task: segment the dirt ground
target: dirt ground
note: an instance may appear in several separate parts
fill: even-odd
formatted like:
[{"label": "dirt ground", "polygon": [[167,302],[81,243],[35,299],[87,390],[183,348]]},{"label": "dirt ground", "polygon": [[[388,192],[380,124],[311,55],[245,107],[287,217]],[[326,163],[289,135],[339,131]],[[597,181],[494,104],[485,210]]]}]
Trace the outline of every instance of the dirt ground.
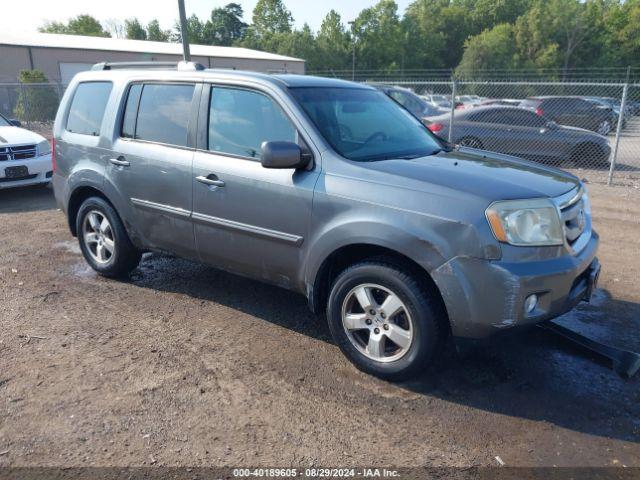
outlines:
[{"label": "dirt ground", "polygon": [[[640,380],[623,381],[601,362],[541,329],[494,345],[461,360],[450,353],[413,382],[389,384],[356,371],[331,342],[323,318],[311,315],[302,296],[175,258],[148,253],[128,282],[99,278],[86,265],[48,188],[0,190],[0,466],[139,466],[143,465],[196,466],[476,466],[497,465],[496,455],[508,466],[640,466]],[[594,302],[562,318],[562,322],[616,345],[640,352],[640,189],[590,184],[595,225],[601,236],[601,283]]]}]

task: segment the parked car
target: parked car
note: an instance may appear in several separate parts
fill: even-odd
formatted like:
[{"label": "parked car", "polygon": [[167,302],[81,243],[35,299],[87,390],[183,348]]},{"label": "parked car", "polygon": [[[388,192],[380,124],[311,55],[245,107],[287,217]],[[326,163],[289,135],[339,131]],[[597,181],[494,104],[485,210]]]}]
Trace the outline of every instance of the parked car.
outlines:
[{"label": "parked car", "polygon": [[[603,97],[583,97],[588,101],[592,103],[597,106],[606,108],[611,110],[610,118],[611,120],[612,129],[616,130],[621,110],[621,105],[615,101],[615,99]],[[631,115],[627,106],[625,112],[623,116],[622,128],[626,128],[627,117]]]},{"label": "parked car", "polygon": [[0,188],[4,188],[33,185],[46,185],[50,183],[52,174],[52,165],[50,144],[45,138],[38,134],[21,127],[18,120],[8,119],[0,114]]},{"label": "parked car", "polygon": [[522,99],[509,99],[505,98],[503,99],[486,99],[481,102],[476,106],[496,106],[500,105],[509,106],[518,106],[522,103]]},{"label": "parked car", "polygon": [[[517,107],[503,106],[489,106],[459,111],[454,114],[453,142],[461,145],[513,155],[535,161],[560,163],[569,161],[581,166],[605,166],[609,164],[610,149],[609,142],[605,137],[589,131],[572,127],[561,126],[552,121],[529,110]],[[428,128],[434,133],[444,138],[448,138],[449,130],[449,115],[429,119]]]},{"label": "parked car", "polygon": [[443,108],[449,110],[451,109],[451,95],[435,94],[427,94],[421,96],[424,100],[433,105],[437,107]]},{"label": "parked car", "polygon": [[429,103],[413,92],[405,88],[385,86],[378,86],[377,88],[383,92],[419,119],[436,115],[439,115],[450,110],[445,108],[435,106]]},{"label": "parked car", "polygon": [[[578,178],[568,173],[516,158],[467,148],[453,149],[429,132],[417,119],[378,90],[365,85],[333,79],[294,75],[274,75],[224,70],[206,70],[197,64],[180,63],[175,71],[101,64],[74,77],[62,98],[54,125],[54,193],[89,266],[106,277],[125,276],[139,265],[142,251],[168,252],[305,294],[313,311],[325,311],[333,339],[347,357],[363,370],[388,379],[405,378],[422,370],[450,333],[459,341],[480,340],[506,330],[533,325],[567,312],[592,293],[600,269],[596,254],[599,236],[592,230],[587,192]],[[234,341],[223,336],[215,341]]]},{"label": "parked car", "polygon": [[613,114],[611,108],[595,104],[579,97],[561,96],[548,96],[544,97],[530,97],[523,101],[520,106],[531,110],[538,114],[556,122],[561,125],[578,127],[593,131],[603,135],[608,135],[613,128],[613,124],[612,118]]}]

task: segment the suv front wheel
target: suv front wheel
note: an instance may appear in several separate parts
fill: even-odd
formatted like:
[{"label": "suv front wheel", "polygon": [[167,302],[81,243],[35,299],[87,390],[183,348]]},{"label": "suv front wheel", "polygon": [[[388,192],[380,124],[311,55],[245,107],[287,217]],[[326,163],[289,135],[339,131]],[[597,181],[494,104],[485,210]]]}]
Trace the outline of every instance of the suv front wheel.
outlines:
[{"label": "suv front wheel", "polygon": [[76,218],[76,230],[81,250],[86,260],[93,269],[100,274],[107,277],[117,277],[125,275],[135,269],[141,259],[141,254],[131,242],[125,229],[119,217],[111,205],[100,197],[91,197],[83,202]]},{"label": "suv front wheel", "polygon": [[327,316],[333,339],[347,357],[361,370],[385,379],[397,381],[413,376],[426,365],[436,350],[439,342],[438,311],[423,285],[396,265],[382,261],[367,261],[350,267],[337,276],[330,293]]}]

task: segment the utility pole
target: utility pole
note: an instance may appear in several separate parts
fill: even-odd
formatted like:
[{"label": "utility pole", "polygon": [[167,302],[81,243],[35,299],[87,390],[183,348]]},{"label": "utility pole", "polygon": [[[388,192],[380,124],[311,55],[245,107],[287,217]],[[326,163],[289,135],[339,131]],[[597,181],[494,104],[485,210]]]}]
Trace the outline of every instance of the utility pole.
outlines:
[{"label": "utility pole", "polygon": [[183,60],[186,62],[190,62],[191,58],[189,45],[186,13],[185,9],[184,0],[178,0],[179,12],[181,35],[183,50]]}]

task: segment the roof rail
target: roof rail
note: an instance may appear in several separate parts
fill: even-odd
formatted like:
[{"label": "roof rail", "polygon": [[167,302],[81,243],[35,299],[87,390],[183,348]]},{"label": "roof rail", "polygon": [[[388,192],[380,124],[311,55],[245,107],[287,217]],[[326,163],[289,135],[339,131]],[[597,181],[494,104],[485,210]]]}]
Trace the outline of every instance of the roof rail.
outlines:
[{"label": "roof rail", "polygon": [[204,70],[205,68],[202,64],[195,62],[187,62],[183,61],[175,62],[153,61],[141,61],[137,62],[102,62],[96,64],[90,69],[94,71],[117,69],[134,69],[138,68],[161,69],[175,69],[179,71],[195,71]]}]

